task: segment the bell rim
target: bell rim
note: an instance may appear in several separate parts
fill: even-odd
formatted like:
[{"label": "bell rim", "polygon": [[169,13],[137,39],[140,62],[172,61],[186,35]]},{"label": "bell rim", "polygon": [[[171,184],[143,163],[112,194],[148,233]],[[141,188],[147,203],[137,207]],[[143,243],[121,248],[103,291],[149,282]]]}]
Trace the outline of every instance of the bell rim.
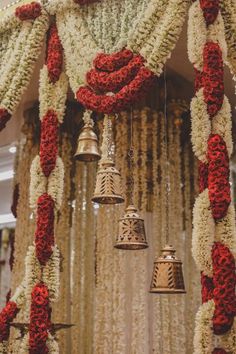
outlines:
[{"label": "bell rim", "polygon": [[121,221],[129,219],[130,221],[130,219],[133,220],[139,220],[143,222],[144,222],[144,219],[140,217],[136,217],[128,216],[124,215],[122,218],[118,219],[118,222],[122,222]]},{"label": "bell rim", "polygon": [[187,293],[185,289],[177,289],[161,288],[151,288],[149,291],[149,293],[164,294],[185,294]]},{"label": "bell rim", "polygon": [[[125,241],[127,242],[117,242],[114,244],[114,248],[126,250],[136,250],[147,249],[149,246],[147,242],[136,242],[138,243],[133,242],[129,242]],[[133,246],[131,245],[136,246],[141,246],[138,248],[125,248],[128,246]]]},{"label": "bell rim", "polygon": [[154,260],[154,264],[161,263],[176,263],[182,265],[183,265],[183,262],[182,261],[178,259],[164,258],[159,258],[156,260]]},{"label": "bell rim", "polygon": [[91,198],[92,202],[100,204],[106,204],[110,205],[115,204],[120,204],[124,202],[125,200],[122,196],[116,195],[110,195],[106,196],[100,195],[95,195]]},{"label": "bell rim", "polygon": [[[75,154],[74,157],[75,160],[85,162],[92,162],[99,161],[101,159],[101,155],[98,153],[88,153],[84,152],[84,153]],[[90,158],[86,159],[86,156],[90,157]],[[93,157],[91,160],[91,155]]]}]

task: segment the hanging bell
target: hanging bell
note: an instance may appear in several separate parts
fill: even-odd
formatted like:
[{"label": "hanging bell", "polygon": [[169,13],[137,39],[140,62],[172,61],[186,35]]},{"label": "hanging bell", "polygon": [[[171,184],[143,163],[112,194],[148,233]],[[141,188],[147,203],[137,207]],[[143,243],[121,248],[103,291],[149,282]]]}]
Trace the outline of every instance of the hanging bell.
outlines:
[{"label": "hanging bell", "polygon": [[124,217],[119,220],[119,226],[118,235],[114,247],[119,249],[132,250],[138,250],[147,248],[148,244],[146,240],[146,236],[145,232],[144,221],[139,215],[136,208],[132,204],[126,208]]},{"label": "hanging bell", "polygon": [[122,189],[121,176],[119,171],[115,167],[115,165],[111,158],[106,159],[101,162],[98,170],[97,175],[95,191],[91,201],[102,204],[116,204],[124,202],[124,198],[122,196]]},{"label": "hanging bell", "polygon": [[182,269],[182,262],[176,258],[175,253],[175,249],[171,245],[166,245],[162,250],[159,258],[154,261],[154,266],[153,273],[150,290],[151,293],[170,294],[175,294],[186,293],[185,289],[183,276]]},{"label": "hanging bell", "polygon": [[92,126],[87,124],[82,128],[82,130],[78,139],[78,143],[77,150],[74,156],[77,160],[81,161],[88,162],[98,161],[101,157],[99,151],[98,144],[98,140],[97,136],[94,131]]}]

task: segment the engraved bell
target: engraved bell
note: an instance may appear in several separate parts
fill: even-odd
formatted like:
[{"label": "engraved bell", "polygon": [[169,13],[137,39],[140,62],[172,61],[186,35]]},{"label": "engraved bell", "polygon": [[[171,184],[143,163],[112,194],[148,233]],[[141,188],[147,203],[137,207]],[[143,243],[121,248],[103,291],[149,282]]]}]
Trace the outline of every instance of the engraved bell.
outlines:
[{"label": "engraved bell", "polygon": [[81,161],[88,162],[98,161],[101,157],[99,151],[98,142],[98,138],[91,125],[85,125],[82,129],[78,139],[78,143],[77,150],[74,156],[77,160]]},{"label": "engraved bell", "polygon": [[154,261],[154,266],[151,284],[150,291],[151,293],[168,294],[177,294],[186,293],[184,283],[182,268],[182,262],[176,258],[175,254],[176,250],[170,245],[166,245],[161,252],[161,256]]}]

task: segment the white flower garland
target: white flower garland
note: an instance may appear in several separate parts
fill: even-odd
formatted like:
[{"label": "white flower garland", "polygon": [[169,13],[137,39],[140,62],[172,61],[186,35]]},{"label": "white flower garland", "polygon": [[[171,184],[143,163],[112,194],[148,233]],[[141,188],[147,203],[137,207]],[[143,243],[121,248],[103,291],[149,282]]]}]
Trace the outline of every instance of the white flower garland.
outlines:
[{"label": "white flower garland", "polygon": [[[8,50],[8,59],[4,64],[4,71],[3,80],[1,80],[0,103],[1,108],[5,108],[11,115],[14,111],[30,81],[36,60],[37,60],[41,51],[44,39],[45,33],[47,31],[49,20],[48,15],[45,10],[42,9],[41,15],[33,21],[27,21],[21,22],[21,28],[16,27],[15,31],[20,34],[16,39],[13,34],[11,38],[11,49]],[[4,19],[0,21],[0,33],[3,28],[6,20]],[[9,26],[15,26],[15,19],[11,20]],[[2,32],[2,36],[4,36],[5,32]],[[18,19],[16,23],[19,23]]]},{"label": "white flower garland", "polygon": [[215,240],[222,243],[230,249],[234,256],[235,259],[236,257],[236,239],[235,234],[236,236],[235,215],[235,210],[233,204],[231,204],[228,209],[227,215],[222,219],[218,221],[217,221],[215,229]]},{"label": "white flower garland", "polygon": [[37,203],[38,199],[42,194],[47,193],[52,197],[55,203],[55,206],[57,210],[60,208],[62,202],[64,179],[64,166],[61,158],[58,155],[56,162],[56,166],[47,179],[44,175],[40,164],[40,157],[41,156],[37,155],[32,162],[30,174],[31,174],[30,187],[30,207],[35,210],[37,207]]},{"label": "white flower garland", "polygon": [[194,339],[194,353],[192,354],[208,354],[212,352],[212,318],[214,313],[215,305],[213,300],[211,300],[201,305],[196,316],[196,323]]},{"label": "white flower garland", "polygon": [[208,189],[205,189],[196,199],[193,211],[193,225],[192,246],[192,250],[193,256],[198,267],[200,271],[203,271],[205,275],[212,276],[212,267],[211,252],[214,241],[215,225],[211,210],[210,205],[208,194]]},{"label": "white flower garland", "polygon": [[29,246],[27,254],[25,260],[25,286],[26,284],[25,294],[27,305],[30,306],[31,300],[31,294],[33,289],[36,284],[40,282],[41,276],[41,267],[36,255],[36,251],[35,246]]},{"label": "white flower garland", "polygon": [[49,350],[49,354],[59,354],[59,346],[57,342],[53,336],[49,333],[48,335],[47,346]]},{"label": "white flower garland", "polygon": [[57,115],[58,120],[61,124],[64,118],[65,110],[65,101],[67,96],[68,86],[68,81],[67,77],[63,72],[60,76],[59,80],[54,84],[49,81],[47,66],[45,64],[40,73],[39,97],[40,105],[40,119],[42,120],[44,116],[45,116],[49,109],[54,111]]},{"label": "white flower garland", "polygon": [[223,60],[225,61],[227,57],[227,45],[225,39],[224,32],[225,34],[223,19],[220,12],[217,17],[217,18],[212,25],[206,26],[205,20],[198,0],[192,4],[189,11],[188,32],[188,54],[190,62],[199,70],[203,70],[203,51],[205,44],[209,41],[213,41],[214,43],[218,43],[222,51]]},{"label": "white flower garland", "polygon": [[51,302],[55,302],[58,298],[59,297],[60,277],[60,252],[57,246],[56,245],[53,249],[53,253],[50,258],[46,265],[43,269],[43,273],[42,278],[43,282],[46,284],[49,291],[49,297]]}]

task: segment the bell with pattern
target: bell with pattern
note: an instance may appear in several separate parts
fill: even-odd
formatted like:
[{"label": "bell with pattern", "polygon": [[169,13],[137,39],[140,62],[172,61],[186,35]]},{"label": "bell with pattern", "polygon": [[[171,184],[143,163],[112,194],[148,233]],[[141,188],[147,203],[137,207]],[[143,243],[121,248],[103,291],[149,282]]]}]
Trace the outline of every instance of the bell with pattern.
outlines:
[{"label": "bell with pattern", "polygon": [[139,215],[134,205],[129,205],[126,210],[124,217],[119,220],[118,235],[114,247],[119,249],[132,250],[138,250],[147,248],[148,244],[146,240],[144,221]]},{"label": "bell with pattern", "polygon": [[97,174],[95,191],[91,201],[102,204],[116,204],[124,202],[124,199],[122,195],[122,188],[121,177],[120,173],[116,168],[113,160],[108,158],[108,159],[101,161]]},{"label": "bell with pattern", "polygon": [[86,125],[83,127],[78,139],[78,143],[77,150],[74,157],[78,160],[80,161],[89,162],[98,161],[101,157],[99,151],[98,143],[98,139],[96,134],[94,131],[92,126],[88,124],[84,124]]},{"label": "bell with pattern", "polygon": [[182,262],[176,258],[175,254],[176,252],[174,248],[167,244],[161,252],[161,256],[154,261],[154,266],[151,284],[150,291],[151,293],[168,294],[177,294],[186,293],[184,283],[182,268]]}]

